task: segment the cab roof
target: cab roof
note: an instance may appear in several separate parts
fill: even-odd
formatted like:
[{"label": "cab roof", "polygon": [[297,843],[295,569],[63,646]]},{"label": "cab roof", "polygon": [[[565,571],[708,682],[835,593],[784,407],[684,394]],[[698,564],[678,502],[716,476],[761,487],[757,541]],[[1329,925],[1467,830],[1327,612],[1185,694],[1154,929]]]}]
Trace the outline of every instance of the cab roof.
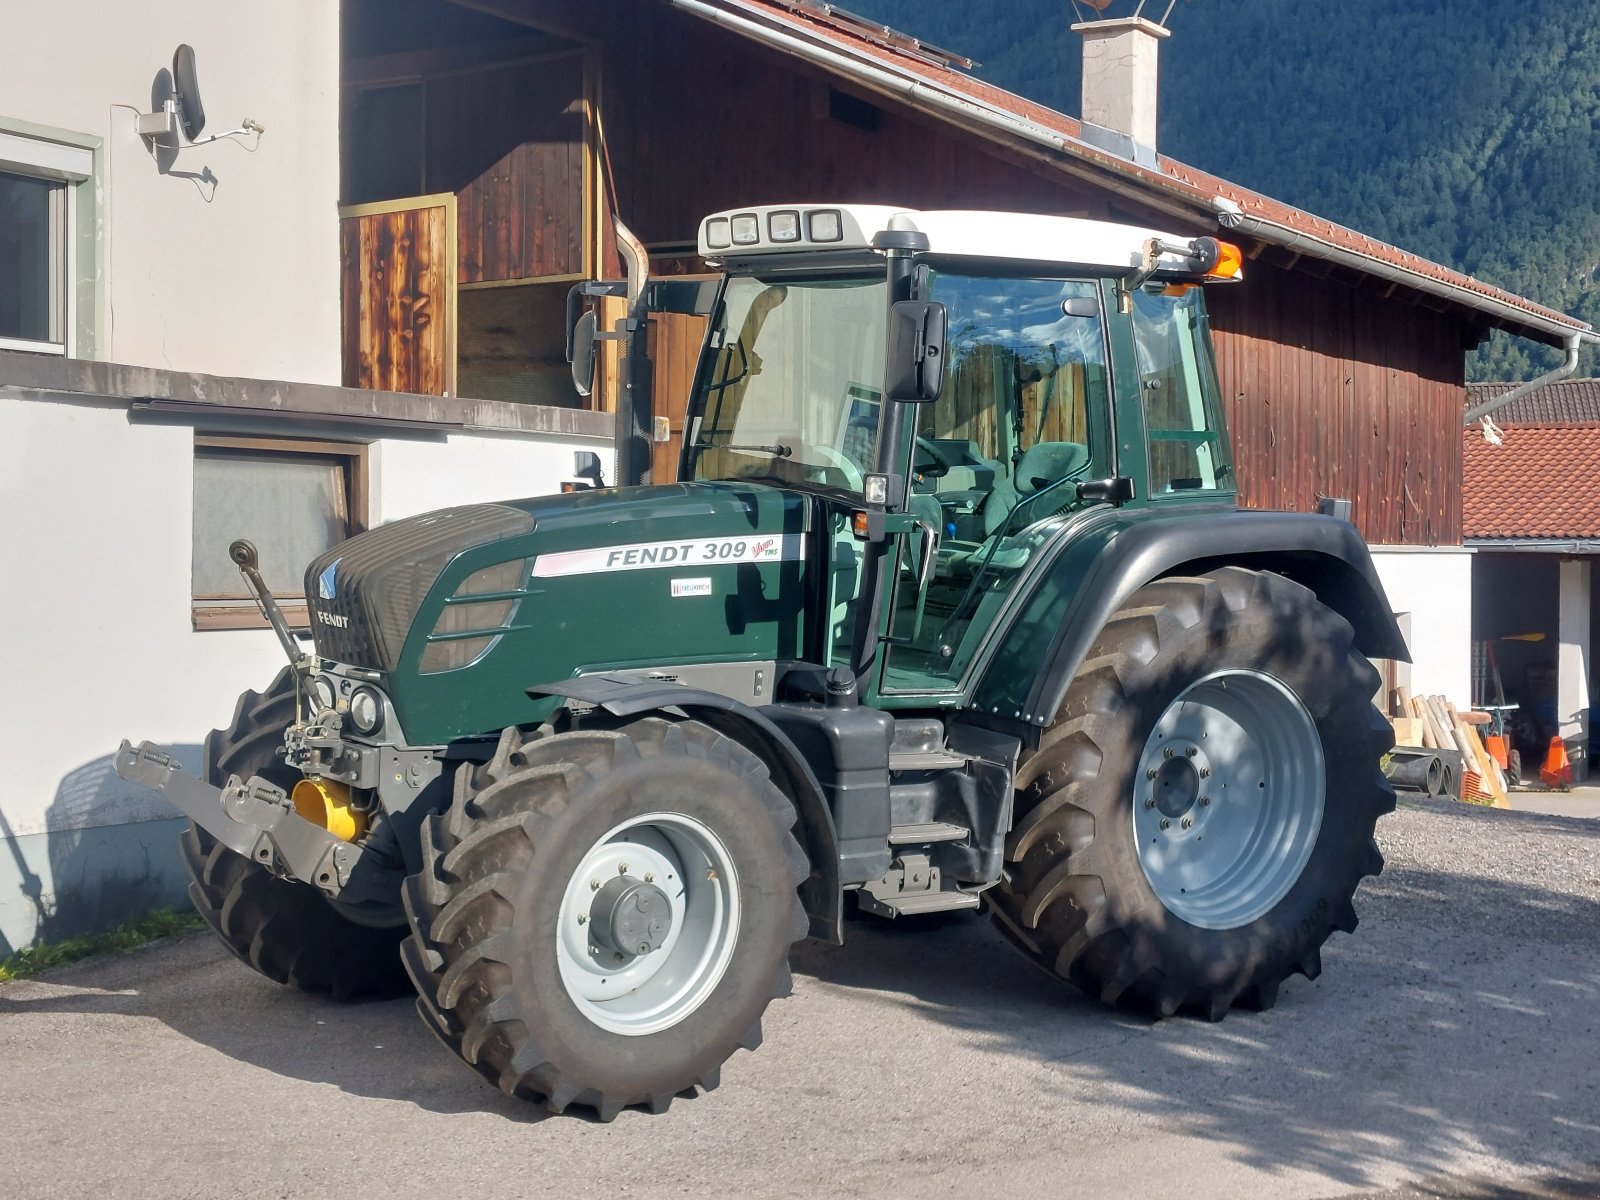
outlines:
[{"label": "cab roof", "polygon": [[[1117,274],[1132,273],[1141,267],[1146,244],[1153,238],[1172,245],[1187,246],[1191,238],[1142,227],[1061,216],[966,210],[923,211],[879,205],[832,203],[790,203],[731,209],[709,215],[699,226],[699,254],[713,261],[747,260],[777,267],[786,255],[869,250],[876,235],[885,232],[917,232],[926,236],[928,254],[953,257],[1030,262]],[[1182,270],[1183,256],[1163,254],[1159,266]]]}]

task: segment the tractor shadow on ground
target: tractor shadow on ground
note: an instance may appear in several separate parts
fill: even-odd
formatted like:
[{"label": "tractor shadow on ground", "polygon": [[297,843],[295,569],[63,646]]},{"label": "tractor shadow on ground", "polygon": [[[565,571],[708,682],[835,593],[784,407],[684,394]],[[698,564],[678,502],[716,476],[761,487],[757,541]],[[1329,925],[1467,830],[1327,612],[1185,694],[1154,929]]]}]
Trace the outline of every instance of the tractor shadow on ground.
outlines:
[{"label": "tractor shadow on ground", "polygon": [[[1092,1103],[1110,1120],[1198,1138],[1242,1165],[1316,1172],[1354,1190],[1378,1186],[1398,1169],[1423,1175],[1453,1172],[1467,1154],[1549,1167],[1592,1158],[1600,1130],[1600,902],[1526,882],[1420,869],[1396,854],[1394,866],[1357,895],[1363,926],[1353,938],[1338,936],[1325,949],[1326,974],[1315,985],[1293,978],[1268,1014],[1236,1011],[1220,1025],[1183,1017],[1161,1022],[1109,1010],[1028,965],[978,915],[914,922],[851,921],[842,948],[806,942],[793,953],[798,996],[771,1009],[766,1050],[737,1058],[725,1088],[746,1088],[753,1104],[793,1071],[797,1055],[822,1099],[872,1094],[883,1105],[920,1105],[928,1090],[950,1085],[948,1062],[959,1061],[963,1086],[1013,1100],[1039,1135],[1074,1143],[1073,1113]],[[0,1028],[8,1015],[81,1013],[155,1018],[185,1038],[267,1072],[444,1114],[483,1113],[530,1125],[545,1119],[542,1109],[505,1098],[438,1046],[405,1000],[346,1007],[275,986],[234,963],[204,934],[157,952],[92,962],[50,973],[47,990],[20,984],[0,991]],[[1564,839],[1590,830],[1576,821],[1455,809],[1446,820],[1557,832],[1577,869],[1595,870],[1585,844]],[[831,1040],[830,1020],[890,1051],[902,1075],[887,1093]],[[1472,841],[1492,846],[1494,832],[1473,829]]]},{"label": "tractor shadow on ground", "polygon": [[[1028,1095],[1030,1117],[1048,1137],[1050,1101],[1109,1106],[1167,1136],[1185,1133],[1260,1171],[1312,1171],[1354,1189],[1375,1187],[1397,1169],[1424,1174],[1454,1173],[1469,1154],[1535,1167],[1594,1162],[1600,1124],[1600,902],[1534,885],[1398,865],[1363,885],[1356,899],[1363,925],[1352,938],[1337,934],[1324,950],[1325,972],[1315,984],[1293,976],[1269,1013],[1237,1009],[1217,1025],[1188,1015],[1161,1022],[1109,1009],[1028,964],[978,917],[922,931],[858,921],[844,949],[809,944],[795,955],[796,969],[824,986],[875,991],[884,1004],[955,1029],[962,1044],[1008,1061],[993,1077]],[[1600,836],[1600,822],[1559,821],[1561,835]],[[1469,819],[1538,823],[1520,814],[1470,812]]]}]

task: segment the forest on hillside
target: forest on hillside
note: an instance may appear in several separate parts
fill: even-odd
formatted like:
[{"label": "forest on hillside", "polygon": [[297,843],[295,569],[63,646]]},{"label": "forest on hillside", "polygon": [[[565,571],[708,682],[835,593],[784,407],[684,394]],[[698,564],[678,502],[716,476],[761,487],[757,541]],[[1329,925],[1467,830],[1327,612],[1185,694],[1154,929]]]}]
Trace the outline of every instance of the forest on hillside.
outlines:
[{"label": "forest on hillside", "polygon": [[[1177,0],[1163,48],[1159,149],[1171,156],[1365,232],[1600,326],[1600,41],[1594,4],[1546,0]],[[1070,114],[1079,113],[1079,47],[1070,0],[852,0],[853,10],[979,61],[975,74]],[[1497,334],[1469,366],[1475,379],[1523,379],[1561,359],[1555,351]],[[1579,371],[1600,374],[1600,363],[1589,349]]]}]

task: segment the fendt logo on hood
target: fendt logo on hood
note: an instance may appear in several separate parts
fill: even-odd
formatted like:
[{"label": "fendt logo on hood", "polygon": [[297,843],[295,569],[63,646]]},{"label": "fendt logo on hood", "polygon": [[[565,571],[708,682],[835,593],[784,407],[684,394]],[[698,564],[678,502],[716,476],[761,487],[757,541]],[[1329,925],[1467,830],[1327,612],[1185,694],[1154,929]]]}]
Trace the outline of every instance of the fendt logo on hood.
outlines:
[{"label": "fendt logo on hood", "polygon": [[336,559],[318,575],[318,593],[321,599],[330,600],[336,598],[336,572],[341,559]]},{"label": "fendt logo on hood", "polygon": [[543,554],[537,557],[532,573],[533,577],[545,578],[669,567],[746,564],[798,560],[801,556],[801,536],[786,534],[779,536],[730,536],[628,544]]},{"label": "fendt logo on hood", "polygon": [[341,629],[348,629],[350,617],[344,615],[332,614],[319,609],[312,609],[316,617],[322,624]]}]

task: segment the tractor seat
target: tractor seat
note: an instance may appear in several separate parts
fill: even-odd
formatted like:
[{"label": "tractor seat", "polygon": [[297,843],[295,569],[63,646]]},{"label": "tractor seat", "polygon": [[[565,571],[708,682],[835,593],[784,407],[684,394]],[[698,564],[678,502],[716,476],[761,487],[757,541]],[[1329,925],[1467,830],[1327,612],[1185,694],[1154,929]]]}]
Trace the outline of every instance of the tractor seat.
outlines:
[{"label": "tractor seat", "polygon": [[[1063,510],[1077,498],[1072,488],[1060,487],[1047,492],[1054,484],[1080,476],[1091,465],[1088,447],[1072,442],[1040,442],[1031,447],[1022,455],[1011,478],[1000,476],[982,507],[984,542],[970,549],[952,547],[941,566],[956,574],[974,570],[989,557],[992,542],[1004,530],[1010,535]],[[992,561],[996,566],[1006,567],[1005,550],[997,550]]]},{"label": "tractor seat", "polygon": [[[1001,476],[983,506],[985,537],[998,533],[1015,510],[1025,508],[1037,495],[1056,483],[1082,473],[1090,463],[1088,447],[1072,442],[1040,442],[1029,448],[1018,462],[1012,480]],[[1066,489],[1058,489],[1047,497],[1040,512],[1024,511],[1009,523],[1013,532],[1039,519],[1053,514],[1075,497],[1066,493]]]}]

